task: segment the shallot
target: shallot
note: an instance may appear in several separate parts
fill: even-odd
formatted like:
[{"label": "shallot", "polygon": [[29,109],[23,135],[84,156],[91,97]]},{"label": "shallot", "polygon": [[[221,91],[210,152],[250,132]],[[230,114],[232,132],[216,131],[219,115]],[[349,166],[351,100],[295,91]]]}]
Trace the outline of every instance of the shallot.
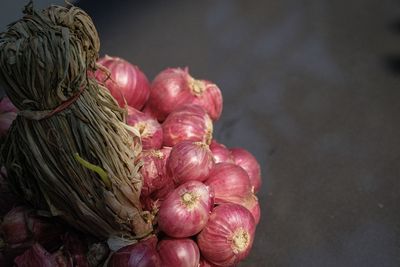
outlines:
[{"label": "shallot", "polygon": [[220,266],[231,266],[237,264],[249,254],[254,240],[255,230],[255,225],[254,218],[248,210],[239,204],[228,203],[226,204],[222,204],[216,207],[211,214],[207,224],[197,237],[197,242],[203,257],[211,263]]},{"label": "shallot", "polygon": [[189,73],[189,69],[173,68],[168,68],[159,73],[152,82],[150,95],[148,103],[152,113],[156,114],[158,120],[162,121],[175,109],[187,104],[197,104],[203,107],[209,115],[214,121],[220,117],[222,110],[222,95],[218,86],[208,81],[194,79]]},{"label": "shallot", "polygon": [[146,197],[153,193],[154,191],[159,190],[166,186],[171,180],[167,175],[166,170],[166,161],[169,155],[169,150],[163,149],[165,150],[146,150],[142,151],[141,158],[143,162],[143,167],[139,170],[143,178],[143,184],[141,192],[141,197]]},{"label": "shallot", "polygon": [[209,262],[203,258],[200,258],[200,260],[199,267],[219,267]]},{"label": "shallot", "polygon": [[30,246],[34,242],[38,242],[48,250],[51,251],[57,249],[61,243],[61,236],[64,231],[60,224],[58,224],[45,217],[37,215],[35,211],[24,206],[17,206],[7,213],[4,217],[0,228],[7,246],[11,248],[25,248]]},{"label": "shallot", "polygon": [[205,182],[205,184],[210,186],[213,190],[215,194],[215,204],[231,202],[236,203],[241,203],[251,192],[251,186],[250,181],[248,175],[245,170],[238,166],[232,163],[217,163],[211,171],[210,171],[208,179]]},{"label": "shallot", "polygon": [[158,149],[162,147],[163,139],[163,135],[162,128],[158,121],[149,115],[142,112],[131,107],[128,107],[128,111],[127,124],[137,129],[140,135],[142,144],[142,148],[145,150],[154,149]]},{"label": "shallot", "polygon": [[17,116],[18,109],[11,103],[10,99],[6,96],[1,99],[0,100],[0,137],[2,137],[6,135],[12,123],[15,119]]},{"label": "shallot", "polygon": [[256,225],[259,223],[261,214],[259,202],[257,196],[252,193],[242,201],[236,204],[240,204],[242,205],[250,211],[253,216],[255,220]]},{"label": "shallot", "polygon": [[160,230],[164,232],[169,236],[179,238],[192,236],[201,231],[206,224],[213,205],[213,194],[207,186],[198,181],[190,181],[181,185],[171,192],[162,204],[159,211],[158,218],[158,223]]},{"label": "shallot", "polygon": [[58,266],[54,257],[39,244],[35,243],[21,255],[15,258],[14,262],[14,266],[17,267],[51,267]]},{"label": "shallot", "polygon": [[213,139],[210,145],[210,149],[213,155],[215,162],[216,163],[225,162],[234,163],[232,155],[230,150],[224,145],[220,143],[219,143],[214,139]]},{"label": "shallot", "polygon": [[232,148],[231,150],[230,148],[235,164],[236,164],[241,167],[248,173],[250,180],[251,184],[254,188],[254,192],[256,193],[258,192],[260,188],[262,183],[261,178],[261,169],[259,164],[256,158],[248,151],[242,148]]},{"label": "shallot", "polygon": [[157,240],[157,236],[154,236],[135,244],[124,247],[115,252],[110,259],[108,263],[108,267],[161,267],[161,260],[159,256],[158,252],[156,248]]},{"label": "shallot", "polygon": [[[141,169],[141,173],[143,177],[143,185],[140,198],[142,206],[145,210],[153,212],[157,212],[162,202],[167,196],[175,187],[174,181],[167,175],[166,170],[166,163],[172,149],[171,147],[163,147],[162,149],[145,151],[142,152],[144,165]],[[156,154],[153,156],[151,155]]]},{"label": "shallot", "polygon": [[178,143],[185,140],[190,141],[194,141],[205,142],[206,144],[210,144],[212,138],[213,130],[213,125],[212,121],[205,111],[201,106],[195,105],[186,105],[177,109],[170,113],[166,119],[162,124],[163,134],[163,142],[165,146],[173,146]]},{"label": "shallot", "polygon": [[148,80],[144,73],[136,66],[121,58],[117,57],[112,57],[107,55],[97,61],[98,64],[108,69],[109,75],[107,73],[104,69],[100,68],[94,73],[95,78],[106,86],[117,101],[121,107],[125,107],[126,104],[139,110],[142,108],[148,99],[150,94],[150,85]]},{"label": "shallot", "polygon": [[199,249],[196,243],[191,239],[184,238],[182,239],[165,239],[160,241],[158,245],[158,249],[162,264],[163,267],[198,267],[199,263],[200,255]]},{"label": "shallot", "polygon": [[193,180],[204,181],[208,176],[210,171],[214,165],[214,161],[210,150],[207,144],[200,142],[184,141],[179,143],[172,148],[171,153],[167,161],[167,174],[178,184],[184,183],[186,181]]}]

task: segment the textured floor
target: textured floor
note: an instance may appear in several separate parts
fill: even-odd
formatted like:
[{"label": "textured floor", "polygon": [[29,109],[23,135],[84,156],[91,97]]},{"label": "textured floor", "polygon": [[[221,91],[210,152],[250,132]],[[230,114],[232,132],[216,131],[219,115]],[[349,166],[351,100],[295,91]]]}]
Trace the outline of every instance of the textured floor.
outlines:
[{"label": "textured floor", "polygon": [[229,146],[241,146],[252,152],[261,162],[264,182],[259,198],[262,206],[262,218],[251,255],[239,266],[300,266],[309,267],[364,266],[400,267],[400,137],[400,3],[396,1],[353,0],[275,1],[239,1],[231,0],[209,1],[106,1],[80,0],[79,4],[93,17],[102,41],[102,54],[124,57],[139,66],[152,78],[165,67],[188,66],[194,76],[214,81],[222,89],[225,103],[222,118],[216,125],[215,138]]}]

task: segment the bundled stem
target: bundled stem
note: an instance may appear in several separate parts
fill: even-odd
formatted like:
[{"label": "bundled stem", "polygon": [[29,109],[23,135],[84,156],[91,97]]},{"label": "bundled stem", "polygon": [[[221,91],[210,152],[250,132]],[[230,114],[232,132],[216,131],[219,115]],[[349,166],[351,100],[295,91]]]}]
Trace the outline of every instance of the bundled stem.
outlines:
[{"label": "bundled stem", "polygon": [[142,179],[138,171],[140,165],[137,160],[141,147],[139,137],[129,130],[125,123],[125,110],[120,109],[116,101],[105,88],[99,85],[95,80],[88,77],[87,73],[95,69],[100,45],[96,30],[89,16],[79,8],[71,6],[67,7],[53,6],[40,12],[34,9],[31,3],[24,10],[25,16],[20,20],[10,25],[8,31],[0,34],[0,78],[11,101],[21,111],[11,127],[1,152],[1,160],[7,170],[12,187],[23,197],[38,208],[50,210],[54,216],[60,216],[78,229],[99,237],[117,236],[133,239],[146,235],[151,230],[151,224],[144,221],[139,199]]}]

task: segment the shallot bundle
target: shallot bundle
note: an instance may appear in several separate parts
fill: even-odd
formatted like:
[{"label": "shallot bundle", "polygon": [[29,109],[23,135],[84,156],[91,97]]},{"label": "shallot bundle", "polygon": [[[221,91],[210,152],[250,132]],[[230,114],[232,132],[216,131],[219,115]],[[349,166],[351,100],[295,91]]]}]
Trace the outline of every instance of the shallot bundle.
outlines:
[{"label": "shallot bundle", "polygon": [[43,10],[35,10],[31,1],[24,9],[25,16],[15,23],[9,25],[8,30],[0,34],[0,79],[10,100],[19,111],[17,116],[10,128],[1,151],[1,163],[7,171],[7,180],[23,199],[32,204],[35,208],[49,211],[54,216],[58,216],[74,227],[86,233],[102,238],[123,237],[132,241],[145,236],[152,231],[152,224],[146,220],[140,205],[140,192],[142,180],[138,170],[140,163],[138,159],[141,149],[137,131],[131,129],[126,123],[126,112],[118,104],[109,91],[88,74],[98,69],[96,63],[100,46],[98,35],[90,17],[80,8],[69,5],[67,7],[53,6]]},{"label": "shallot bundle", "polygon": [[7,32],[0,35],[0,79],[5,84],[8,97],[0,100],[0,138],[6,137],[1,149],[0,195],[2,220],[0,226],[0,265],[21,267],[26,266],[86,267],[101,266],[163,267],[236,266],[250,254],[255,237],[255,230],[262,216],[257,194],[262,186],[261,167],[255,156],[243,148],[231,148],[213,138],[214,125],[222,114],[222,93],[218,86],[211,81],[193,78],[188,68],[168,68],[160,72],[150,83],[145,74],[138,66],[116,55],[98,58],[99,42],[96,30],[89,16],[78,8],[53,6],[41,11],[34,10],[31,3],[24,10],[26,16],[16,23],[10,25]]}]

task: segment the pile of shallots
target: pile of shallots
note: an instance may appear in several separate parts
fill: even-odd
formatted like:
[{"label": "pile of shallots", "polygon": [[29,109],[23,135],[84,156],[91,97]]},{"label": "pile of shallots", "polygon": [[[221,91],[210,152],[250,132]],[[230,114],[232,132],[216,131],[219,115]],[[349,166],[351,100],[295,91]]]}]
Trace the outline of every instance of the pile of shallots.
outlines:
[{"label": "pile of shallots", "polygon": [[[97,62],[108,69],[109,73],[102,68],[94,73],[94,77],[108,88],[121,107],[127,109],[127,123],[138,131],[141,137],[143,150],[141,154],[143,165],[140,171],[143,177],[141,196],[142,207],[154,225],[154,233],[135,244],[126,246],[108,254],[108,248],[70,229],[59,222],[37,213],[28,207],[19,205],[15,196],[7,189],[6,176],[3,170],[1,212],[8,212],[4,217],[0,228],[3,242],[0,242],[0,265],[7,260],[16,266],[93,266],[100,264],[112,267],[131,266],[160,266],[183,267],[214,266],[235,266],[249,254],[254,240],[256,226],[260,219],[260,207],[256,194],[261,186],[260,165],[250,152],[242,148],[229,148],[213,138],[213,125],[221,115],[223,102],[220,89],[212,82],[194,79],[189,73],[188,68],[169,68],[159,73],[150,84],[144,73],[140,69],[121,58],[105,56]],[[10,104],[6,97],[0,103],[0,136],[4,135],[17,111]],[[29,259],[36,262],[27,264]]]}]

